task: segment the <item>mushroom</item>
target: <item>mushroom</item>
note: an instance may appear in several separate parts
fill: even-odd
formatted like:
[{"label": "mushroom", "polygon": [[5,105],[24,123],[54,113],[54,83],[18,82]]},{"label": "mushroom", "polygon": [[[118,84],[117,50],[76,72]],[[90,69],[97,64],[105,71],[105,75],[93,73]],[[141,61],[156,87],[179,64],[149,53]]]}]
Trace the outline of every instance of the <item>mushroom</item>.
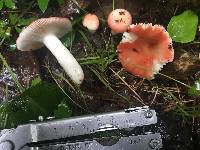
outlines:
[{"label": "mushroom", "polygon": [[72,80],[73,81],[78,84],[81,84],[84,78],[83,70],[79,64],[73,56],[69,51],[61,42],[58,38],[60,38],[63,36],[72,29],[72,26],[70,20],[66,18],[52,17],[48,18],[42,18],[37,20],[33,22],[20,33],[18,38],[16,42],[17,46],[18,49],[24,51],[30,51],[41,48],[44,44],[47,47],[56,58],[65,71]]},{"label": "mushroom", "polygon": [[94,14],[88,14],[84,16],[83,21],[82,23],[84,27],[86,27],[89,31],[91,33],[95,33],[99,26],[99,21],[98,17]]},{"label": "mushroom", "polygon": [[154,74],[158,73],[166,63],[171,62],[173,61],[174,57],[174,50],[172,46],[172,40],[169,35],[168,33],[163,26],[159,25],[146,24],[140,23],[141,24],[131,25],[127,32],[123,33],[123,38],[119,45],[117,46],[119,59],[122,65],[125,69],[126,70],[134,75],[138,76],[143,78],[152,79],[154,78]]},{"label": "mushroom", "polygon": [[127,10],[123,9],[116,9],[112,11],[109,15],[107,20],[108,24],[108,25],[111,29],[112,30],[112,34],[121,33],[126,32],[128,28],[130,24],[131,26],[132,21],[132,17],[130,13]]}]

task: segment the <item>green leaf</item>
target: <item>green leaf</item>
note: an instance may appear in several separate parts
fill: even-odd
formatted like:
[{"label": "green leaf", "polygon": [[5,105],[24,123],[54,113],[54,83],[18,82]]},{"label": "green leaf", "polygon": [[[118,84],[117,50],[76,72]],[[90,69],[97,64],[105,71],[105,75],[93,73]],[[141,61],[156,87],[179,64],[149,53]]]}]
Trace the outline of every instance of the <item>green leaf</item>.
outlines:
[{"label": "green leaf", "polygon": [[36,86],[36,85],[41,83],[41,79],[42,78],[38,77],[34,79],[33,79],[31,83],[31,87]]},{"label": "green leaf", "polygon": [[38,0],[38,5],[40,9],[43,13],[45,12],[48,6],[49,0]]},{"label": "green leaf", "polygon": [[3,3],[4,5],[3,1],[4,0],[0,0],[0,11],[3,7]]},{"label": "green leaf", "polygon": [[20,124],[23,124],[29,122],[29,120],[37,120],[39,115],[40,116],[47,117],[54,115],[54,111],[61,102],[64,99],[68,100],[60,89],[56,86],[52,84],[45,82],[41,82],[33,86],[26,90],[26,91],[16,98],[10,101],[6,101],[2,104],[0,106],[0,128],[10,128],[15,127]]},{"label": "green leaf", "polygon": [[17,43],[12,43],[11,41],[11,44],[9,46],[9,51],[15,51],[17,49],[16,44]]},{"label": "green leaf", "polygon": [[21,33],[22,29],[16,26],[15,29],[18,33]]},{"label": "green leaf", "polygon": [[66,0],[58,0],[56,1],[60,4],[58,5],[63,5],[65,1]]},{"label": "green leaf", "polygon": [[[1,123],[0,126],[0,128],[4,127],[8,128],[13,127],[22,123],[27,122],[32,119],[37,119],[37,115],[38,116],[45,113],[45,111],[41,106],[40,108],[39,104],[35,103],[34,99],[28,96],[23,96],[25,97],[20,97],[14,100],[15,101],[10,101],[6,103],[0,107],[0,119],[4,125],[3,127]],[[5,117],[6,116],[8,117]]]},{"label": "green leaf", "polygon": [[16,14],[9,13],[9,18],[10,24],[14,26],[17,22],[18,20],[19,22],[19,16]]},{"label": "green leaf", "polygon": [[62,118],[66,118],[71,116],[72,114],[72,112],[68,106],[65,101],[62,101],[58,106],[58,107],[54,112],[54,116],[59,119]]},{"label": "green leaf", "polygon": [[6,33],[5,29],[1,28],[0,29],[0,38],[4,38],[5,36],[5,31]]},{"label": "green leaf", "polygon": [[8,23],[5,21],[4,20],[0,20],[0,38],[4,38],[9,37],[5,34],[8,34],[7,31],[8,28],[7,27]]},{"label": "green leaf", "polygon": [[173,40],[173,41],[183,43],[187,43],[193,41],[195,37],[197,29],[198,21],[198,17],[194,12],[190,10],[186,10],[181,14],[177,16],[173,16],[170,21],[168,25],[167,30],[168,31],[170,35]]},{"label": "green leaf", "polygon": [[5,31],[4,36],[7,38],[11,36],[11,27],[8,27]]},{"label": "green leaf", "polygon": [[75,31],[72,31],[68,33],[62,38],[63,43],[65,46],[66,47],[71,47],[75,38]]},{"label": "green leaf", "polygon": [[29,25],[32,21],[36,19],[35,17],[30,17],[32,18],[26,18],[28,19],[21,18],[18,22],[17,26],[25,26]]},{"label": "green leaf", "polygon": [[0,20],[0,28],[2,28],[7,27],[5,26],[9,24],[5,21],[3,20],[2,20]]},{"label": "green leaf", "polygon": [[15,9],[16,7],[15,6],[15,2],[14,4],[13,0],[4,0],[5,6],[11,9]]},{"label": "green leaf", "polygon": [[197,80],[193,86],[188,90],[189,95],[194,96],[200,96],[200,79],[198,80]]}]

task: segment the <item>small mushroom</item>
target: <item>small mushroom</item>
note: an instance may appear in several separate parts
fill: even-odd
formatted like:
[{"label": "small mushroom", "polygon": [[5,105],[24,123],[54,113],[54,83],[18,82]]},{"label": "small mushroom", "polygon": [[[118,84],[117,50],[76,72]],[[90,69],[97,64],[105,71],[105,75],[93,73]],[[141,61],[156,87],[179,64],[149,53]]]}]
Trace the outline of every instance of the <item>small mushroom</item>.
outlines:
[{"label": "small mushroom", "polygon": [[174,58],[174,50],[172,46],[172,39],[170,38],[168,33],[163,26],[159,25],[145,24],[139,23],[141,24],[131,25],[127,32],[123,33],[123,38],[121,42],[117,47],[118,51],[118,56],[120,61],[122,65],[125,69],[126,70],[134,75],[138,76],[143,78],[152,79],[154,78],[154,74],[158,73],[167,62],[172,62]]},{"label": "small mushroom", "polygon": [[42,18],[37,20],[33,22],[26,28],[21,32],[16,42],[17,46],[18,49],[24,51],[29,51],[34,50],[40,48],[44,45],[47,47],[56,58],[65,71],[74,82],[78,84],[81,84],[84,78],[83,70],[79,64],[73,56],[69,51],[61,42],[58,38],[60,38],[63,36],[72,29],[71,21],[66,18],[52,17],[48,18]]},{"label": "small mushroom", "polygon": [[131,26],[132,21],[132,17],[130,13],[127,10],[123,9],[116,9],[112,11],[109,15],[107,20],[108,24],[108,25],[111,29],[113,34],[122,33],[126,31],[127,31],[127,30],[129,26],[130,24]]},{"label": "small mushroom", "polygon": [[84,27],[86,27],[89,31],[91,33],[95,33],[96,31],[99,27],[99,21],[98,17],[94,14],[88,14],[84,16],[83,21],[82,23]]}]

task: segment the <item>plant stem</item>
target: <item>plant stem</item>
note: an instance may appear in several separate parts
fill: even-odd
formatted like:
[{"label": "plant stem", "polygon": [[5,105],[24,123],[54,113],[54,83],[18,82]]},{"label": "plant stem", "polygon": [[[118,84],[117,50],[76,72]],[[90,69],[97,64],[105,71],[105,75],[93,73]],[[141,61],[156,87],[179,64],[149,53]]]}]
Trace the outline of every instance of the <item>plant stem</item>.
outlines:
[{"label": "plant stem", "polygon": [[109,81],[100,75],[98,71],[93,68],[89,66],[87,66],[98,78],[110,91],[112,91],[120,97],[124,99],[124,101],[125,99],[128,104],[130,108],[131,105],[131,101],[130,103],[129,99],[115,91],[110,85]]},{"label": "plant stem", "polygon": [[157,73],[160,75],[165,77],[178,83],[183,85],[188,88],[190,88],[192,87],[182,82],[171,77],[167,75],[161,73]]},{"label": "plant stem", "polygon": [[31,2],[30,2],[26,9],[19,15],[19,18],[21,18],[30,10],[33,5],[34,1],[33,1]]},{"label": "plant stem", "polygon": [[107,16],[105,14],[104,10],[99,1],[100,0],[97,0],[97,3],[99,7],[102,14],[104,20],[106,20]]},{"label": "plant stem", "polygon": [[50,74],[53,79],[62,92],[65,94],[70,101],[83,110],[87,112],[88,112],[88,110],[84,108],[70,97],[61,86],[54,76],[48,65],[46,63],[46,67]]},{"label": "plant stem", "polygon": [[[0,42],[0,47],[2,45],[6,37],[7,36],[4,36]],[[5,33],[3,34],[5,35]]]},{"label": "plant stem", "polygon": [[127,86],[137,97],[139,99],[137,99],[139,102],[145,106],[146,105],[141,98],[137,93],[125,80],[116,72],[111,68],[110,68],[113,73]]},{"label": "plant stem", "polygon": [[113,11],[115,8],[115,0],[113,0],[113,4],[112,2],[113,6]]},{"label": "plant stem", "polygon": [[89,40],[85,34],[85,33],[80,30],[79,31],[79,32],[84,40],[91,51],[94,52],[94,49],[92,45],[89,41]]}]

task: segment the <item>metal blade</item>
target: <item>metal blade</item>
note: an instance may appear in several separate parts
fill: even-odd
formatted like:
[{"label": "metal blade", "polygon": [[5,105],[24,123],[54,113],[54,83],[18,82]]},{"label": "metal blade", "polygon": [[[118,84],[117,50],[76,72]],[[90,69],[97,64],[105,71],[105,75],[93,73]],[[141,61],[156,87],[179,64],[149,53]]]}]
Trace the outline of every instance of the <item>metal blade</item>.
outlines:
[{"label": "metal blade", "polygon": [[121,137],[118,142],[112,145],[106,146],[104,146],[99,143],[95,140],[87,141],[72,143],[61,144],[51,145],[39,147],[35,147],[24,149],[22,150],[134,150],[147,150],[158,149],[162,148],[162,142],[161,135],[158,133],[154,133],[156,134],[152,134],[133,136],[125,137]]}]

